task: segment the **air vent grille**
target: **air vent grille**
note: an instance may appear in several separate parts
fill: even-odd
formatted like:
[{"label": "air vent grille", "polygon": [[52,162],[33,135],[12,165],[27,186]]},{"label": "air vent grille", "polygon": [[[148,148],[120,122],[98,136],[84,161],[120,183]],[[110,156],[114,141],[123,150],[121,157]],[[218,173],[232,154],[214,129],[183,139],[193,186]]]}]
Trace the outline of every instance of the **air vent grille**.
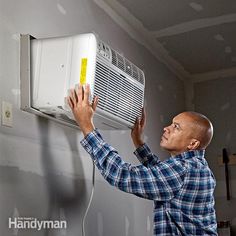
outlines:
[{"label": "air vent grille", "polygon": [[117,55],[117,67],[123,71],[125,71],[125,67],[124,58],[118,54]]},{"label": "air vent grille", "polygon": [[111,48],[112,54],[112,64],[114,65],[131,76],[132,77],[139,82],[144,85],[144,76],[142,71],[136,66],[132,63],[126,59],[121,55],[112,49]]},{"label": "air vent grille", "polygon": [[133,124],[135,123],[136,117],[141,115],[141,110],[143,103],[144,92],[141,88],[136,85],[119,73],[112,70],[107,66],[97,61],[96,65],[95,78],[94,91],[94,95],[99,97],[99,101],[98,106],[99,108],[112,114]]}]

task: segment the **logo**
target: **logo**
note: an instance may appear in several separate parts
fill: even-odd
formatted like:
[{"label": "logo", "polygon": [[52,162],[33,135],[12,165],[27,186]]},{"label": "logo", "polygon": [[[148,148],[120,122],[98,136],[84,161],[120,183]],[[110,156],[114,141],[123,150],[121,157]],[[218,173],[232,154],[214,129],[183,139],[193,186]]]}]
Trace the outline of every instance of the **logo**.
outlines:
[{"label": "logo", "polygon": [[42,229],[66,229],[67,227],[67,222],[64,220],[40,220],[36,218],[30,217],[16,217],[12,218],[8,218],[8,227],[11,229],[34,229],[39,231]]}]

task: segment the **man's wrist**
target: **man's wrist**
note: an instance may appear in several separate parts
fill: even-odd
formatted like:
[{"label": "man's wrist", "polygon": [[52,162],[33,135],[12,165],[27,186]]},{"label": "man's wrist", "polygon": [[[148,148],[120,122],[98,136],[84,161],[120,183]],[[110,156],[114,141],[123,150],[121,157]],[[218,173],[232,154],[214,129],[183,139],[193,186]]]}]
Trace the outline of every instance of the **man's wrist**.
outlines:
[{"label": "man's wrist", "polygon": [[83,133],[84,137],[87,136],[87,135],[95,130],[95,126],[92,124],[91,124],[87,126],[82,128],[81,126],[81,129]]},{"label": "man's wrist", "polygon": [[144,145],[144,143],[141,139],[140,141],[136,141],[135,144],[136,149]]}]

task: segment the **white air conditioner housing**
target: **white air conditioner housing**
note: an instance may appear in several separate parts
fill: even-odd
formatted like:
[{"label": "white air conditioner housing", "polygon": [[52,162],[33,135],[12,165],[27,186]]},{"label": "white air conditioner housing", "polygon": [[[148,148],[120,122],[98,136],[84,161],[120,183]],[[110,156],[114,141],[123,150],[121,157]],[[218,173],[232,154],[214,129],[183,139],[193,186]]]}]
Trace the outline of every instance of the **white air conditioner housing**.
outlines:
[{"label": "white air conditioner housing", "polygon": [[[101,40],[93,33],[72,36],[57,38],[37,39],[31,38],[27,35],[21,35],[21,79],[22,109],[35,112],[40,115],[47,116],[63,123],[75,125],[74,119],[66,100],[70,88],[73,88],[80,84],[90,83],[91,93],[91,102],[96,94],[99,98],[99,101],[94,118],[95,125],[99,128],[106,129],[126,129],[132,127],[137,116],[140,116],[144,101],[145,77],[143,71],[136,66]],[[27,89],[29,94],[25,95]]]}]

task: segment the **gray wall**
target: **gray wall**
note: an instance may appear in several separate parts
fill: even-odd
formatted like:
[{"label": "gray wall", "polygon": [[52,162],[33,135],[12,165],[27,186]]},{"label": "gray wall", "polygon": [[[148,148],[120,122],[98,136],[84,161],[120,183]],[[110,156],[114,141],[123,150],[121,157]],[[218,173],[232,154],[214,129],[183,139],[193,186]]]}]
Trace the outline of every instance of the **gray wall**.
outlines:
[{"label": "gray wall", "polygon": [[216,205],[217,218],[219,221],[226,220],[231,220],[234,235],[236,235],[236,170],[236,165],[229,166],[231,199],[230,201],[226,201],[226,193],[224,167],[218,164],[218,156],[222,154],[222,149],[227,148],[229,154],[236,153],[236,127],[235,123],[236,119],[236,108],[235,104],[236,100],[236,82],[235,78],[222,78],[214,80],[198,83],[196,83],[194,87],[195,99],[195,106],[196,110],[205,114],[212,120],[214,127],[214,131],[215,133],[212,142],[207,151],[207,160],[213,171],[217,180],[217,185],[215,193]]},{"label": "gray wall", "polygon": [[[12,235],[82,235],[82,221],[92,192],[93,166],[91,159],[81,148],[79,142],[82,137],[80,131],[55,123],[20,110],[19,69],[19,34],[29,33],[37,38],[68,35],[94,31],[99,34],[101,38],[144,70],[146,75],[146,108],[148,116],[148,120],[145,139],[150,145],[154,151],[160,153],[162,159],[167,155],[159,149],[159,142],[163,126],[168,124],[173,116],[184,109],[184,92],[183,83],[174,76],[164,65],[159,62],[142,46],[132,39],[101,9],[91,0],[69,0],[65,1],[57,0],[43,1],[29,0],[0,0],[0,102],[5,101],[13,103],[13,128],[0,126],[0,234],[5,236]],[[96,170],[94,196],[85,223],[86,235],[112,236],[137,236],[152,235],[152,202],[121,192],[108,185]],[[40,230],[22,230],[16,231],[8,228],[8,218],[13,216],[30,217],[41,219],[67,219],[68,226],[67,230]],[[137,160],[133,156],[133,147],[130,137],[130,131],[102,131],[107,141],[117,148],[126,161],[136,164]]]}]

